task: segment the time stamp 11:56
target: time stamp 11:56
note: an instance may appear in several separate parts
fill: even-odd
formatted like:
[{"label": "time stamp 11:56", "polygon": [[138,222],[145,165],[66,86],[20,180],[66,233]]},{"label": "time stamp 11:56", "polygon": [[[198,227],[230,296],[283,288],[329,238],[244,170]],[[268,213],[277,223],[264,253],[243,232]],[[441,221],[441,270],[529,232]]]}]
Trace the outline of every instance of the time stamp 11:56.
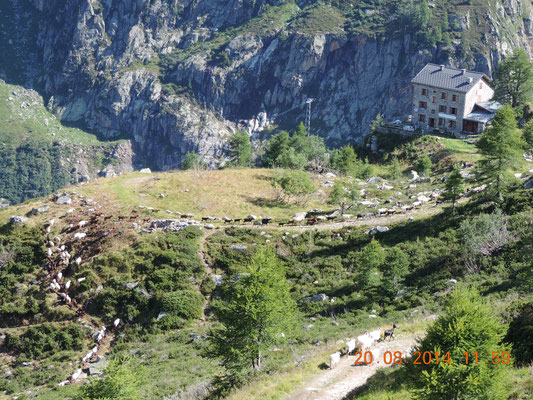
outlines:
[{"label": "time stamp 11:56", "polygon": [[[374,358],[374,354],[370,351],[360,352],[359,350],[355,355],[354,365],[368,365],[374,363],[385,365],[400,364],[428,365],[434,363],[446,363],[451,364],[452,360],[449,352],[444,353],[424,351],[426,352],[415,351],[412,355],[402,353],[400,350],[395,352],[387,351],[381,356]],[[483,363],[487,364],[491,363],[495,365],[500,363],[507,365],[512,361],[508,351],[499,352],[495,351],[490,353],[481,353],[477,352],[464,352],[460,361],[466,364],[478,364]]]}]

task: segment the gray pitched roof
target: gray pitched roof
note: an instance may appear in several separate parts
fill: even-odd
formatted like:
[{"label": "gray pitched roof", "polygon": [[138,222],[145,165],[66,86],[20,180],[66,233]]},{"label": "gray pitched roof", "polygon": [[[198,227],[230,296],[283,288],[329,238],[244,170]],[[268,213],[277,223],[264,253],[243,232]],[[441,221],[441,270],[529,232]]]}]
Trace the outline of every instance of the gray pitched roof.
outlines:
[{"label": "gray pitched roof", "polygon": [[[471,89],[482,79],[491,82],[485,74],[478,72],[467,71],[463,74],[462,70],[445,66],[443,69],[440,65],[432,64],[428,64],[412,79],[412,83],[424,85],[444,89],[467,93]],[[472,82],[469,82],[469,78],[472,78]]]}]

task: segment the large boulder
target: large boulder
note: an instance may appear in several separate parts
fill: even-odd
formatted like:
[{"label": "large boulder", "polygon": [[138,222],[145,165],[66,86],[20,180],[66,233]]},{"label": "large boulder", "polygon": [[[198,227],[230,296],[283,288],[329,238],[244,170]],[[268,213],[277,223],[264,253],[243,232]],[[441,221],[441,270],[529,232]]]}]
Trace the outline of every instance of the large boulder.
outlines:
[{"label": "large boulder", "polygon": [[328,300],[329,299],[327,295],[323,293],[319,293],[321,294],[316,294],[305,299],[306,302],[323,302]]},{"label": "large boulder", "polygon": [[239,251],[240,252],[244,252],[247,248],[248,246],[240,244],[232,244],[234,245],[230,245],[229,248],[231,250]]},{"label": "large boulder", "polygon": [[533,187],[533,177],[531,178],[529,178],[524,184],[524,188],[527,189],[532,189]]},{"label": "large boulder", "polygon": [[307,214],[307,212],[300,212],[295,214],[292,219],[295,222],[302,222],[305,218]]},{"label": "large boulder", "polygon": [[368,232],[370,235],[374,235],[378,233],[384,233],[389,231],[389,228],[384,226],[378,226],[372,229]]},{"label": "large boulder", "polygon": [[23,216],[11,216],[10,221],[10,223],[14,225],[18,225],[26,223],[28,220],[29,219]]},{"label": "large boulder", "polygon": [[31,211],[31,214],[34,215],[41,214],[39,213],[44,213],[49,211],[49,206],[47,205],[37,208],[33,208]]},{"label": "large boulder", "polygon": [[61,205],[68,205],[72,203],[72,199],[69,197],[65,195],[66,196],[61,196],[57,198],[56,203],[56,204]]}]

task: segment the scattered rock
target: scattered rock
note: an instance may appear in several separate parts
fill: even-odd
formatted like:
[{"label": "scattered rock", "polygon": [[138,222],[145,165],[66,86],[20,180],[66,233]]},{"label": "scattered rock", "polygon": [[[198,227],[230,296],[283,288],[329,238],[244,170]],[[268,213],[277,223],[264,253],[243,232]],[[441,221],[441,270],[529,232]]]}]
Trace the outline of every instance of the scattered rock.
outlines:
[{"label": "scattered rock", "polygon": [[397,299],[402,298],[406,295],[407,291],[405,290],[402,290],[398,291],[395,297]]},{"label": "scattered rock", "polygon": [[150,168],[144,168],[139,171],[141,173],[147,174],[151,174],[152,172]]},{"label": "scattered rock", "polygon": [[160,311],[157,317],[157,321],[158,321],[165,316],[168,315],[168,312],[161,311],[161,313]]},{"label": "scattered rock", "polygon": [[139,282],[128,282],[130,283],[126,283],[125,286],[128,289],[132,289],[136,288],[139,284]]}]

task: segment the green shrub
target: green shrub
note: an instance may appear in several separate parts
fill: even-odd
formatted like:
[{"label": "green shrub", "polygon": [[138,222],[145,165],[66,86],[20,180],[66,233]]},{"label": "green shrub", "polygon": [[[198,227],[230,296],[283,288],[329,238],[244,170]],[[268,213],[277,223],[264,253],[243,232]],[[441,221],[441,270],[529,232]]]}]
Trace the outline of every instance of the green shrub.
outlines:
[{"label": "green shrub", "polygon": [[6,345],[9,350],[17,352],[26,357],[33,359],[38,359],[47,357],[57,351],[66,350],[80,349],[85,339],[85,334],[77,324],[69,324],[63,327],[58,327],[48,322],[39,326],[27,328],[20,336],[12,335],[8,335],[6,339]]},{"label": "green shrub", "polygon": [[533,300],[520,305],[511,311],[513,318],[510,323],[507,333],[504,340],[508,343],[512,345],[513,350],[512,353],[516,364],[520,366],[528,365],[533,362]]},{"label": "green shrub", "polygon": [[163,294],[161,298],[161,310],[176,315],[188,320],[196,319],[201,317],[203,313],[204,301],[204,297],[196,291],[192,290],[181,290]]},{"label": "green shrub", "polygon": [[293,197],[298,203],[302,203],[306,200],[307,196],[314,192],[316,188],[312,180],[306,172],[296,170],[298,171],[286,171],[273,178],[272,183],[273,186],[281,189],[280,195],[284,195],[286,199],[290,201]]}]

